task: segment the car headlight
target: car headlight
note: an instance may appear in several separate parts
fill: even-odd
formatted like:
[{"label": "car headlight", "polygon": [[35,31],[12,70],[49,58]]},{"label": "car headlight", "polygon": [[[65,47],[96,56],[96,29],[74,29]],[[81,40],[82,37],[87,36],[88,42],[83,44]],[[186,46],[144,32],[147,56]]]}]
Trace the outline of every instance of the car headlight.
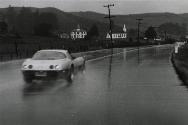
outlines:
[{"label": "car headlight", "polygon": [[24,68],[22,69],[27,69],[29,67],[26,65],[21,66]]},{"label": "car headlight", "polygon": [[28,68],[31,69],[34,67],[31,65],[29,65]]},{"label": "car headlight", "polygon": [[54,66],[52,65],[49,66],[50,69],[54,69]]},{"label": "car headlight", "polygon": [[60,66],[59,65],[55,65],[55,69],[60,69]]}]

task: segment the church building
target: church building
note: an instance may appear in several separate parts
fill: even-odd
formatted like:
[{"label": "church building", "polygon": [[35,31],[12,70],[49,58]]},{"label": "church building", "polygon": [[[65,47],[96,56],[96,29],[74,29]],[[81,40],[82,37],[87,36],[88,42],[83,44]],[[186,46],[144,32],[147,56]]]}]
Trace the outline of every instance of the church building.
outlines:
[{"label": "church building", "polygon": [[[127,30],[125,24],[124,24],[122,32],[114,33],[112,34],[112,38],[115,39],[126,39],[127,37]],[[106,38],[109,39],[110,39],[110,33],[107,33]]]},{"label": "church building", "polygon": [[75,39],[73,40],[78,39],[84,39],[86,37],[87,33],[87,31],[83,29],[81,29],[79,25],[78,25],[76,29],[72,30],[71,34],[70,32],[71,38],[71,39]]}]

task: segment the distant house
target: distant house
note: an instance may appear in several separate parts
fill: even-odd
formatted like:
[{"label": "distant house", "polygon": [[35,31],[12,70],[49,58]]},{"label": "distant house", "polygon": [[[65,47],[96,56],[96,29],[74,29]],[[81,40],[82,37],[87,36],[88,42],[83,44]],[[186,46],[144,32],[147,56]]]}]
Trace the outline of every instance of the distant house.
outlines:
[{"label": "distant house", "polygon": [[70,38],[69,34],[63,32],[59,32],[61,33],[58,33],[58,37],[62,39],[69,39]]},{"label": "distant house", "polygon": [[87,31],[83,29],[81,29],[79,25],[78,25],[76,29],[72,30],[71,34],[69,35],[71,35],[71,39],[84,39],[86,37],[87,33]]},{"label": "distant house", "polygon": [[65,33],[61,33],[60,35],[59,33],[59,37],[63,39],[69,39],[70,38],[69,34]]},{"label": "distant house", "polygon": [[52,34],[57,37],[63,39],[69,39],[70,37],[71,36],[67,33],[61,30],[55,30],[57,31],[53,31]]},{"label": "distant house", "polygon": [[188,39],[188,35],[186,35],[185,38]]},{"label": "distant house", "polygon": [[[120,32],[116,33],[112,33],[112,38],[115,39],[126,39],[127,37],[127,30],[125,25],[124,23],[123,30]],[[107,32],[106,39],[110,39],[110,33],[108,33]]]}]

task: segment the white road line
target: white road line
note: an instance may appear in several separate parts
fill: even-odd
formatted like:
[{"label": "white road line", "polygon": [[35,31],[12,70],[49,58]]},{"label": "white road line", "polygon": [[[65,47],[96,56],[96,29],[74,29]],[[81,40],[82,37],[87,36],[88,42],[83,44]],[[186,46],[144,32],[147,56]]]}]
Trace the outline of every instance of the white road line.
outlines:
[{"label": "white road line", "polygon": [[[86,62],[89,62],[98,60],[109,57],[118,55],[123,53],[125,52],[121,52],[117,53],[110,55],[105,56],[96,58],[94,59],[87,60]],[[165,45],[158,45],[156,46],[151,46],[142,48],[138,48],[141,50],[147,49],[150,48],[154,48],[163,46],[167,46]],[[131,50],[127,50],[126,52],[130,52],[138,50],[139,49],[137,48],[132,48]]]},{"label": "white road line", "polygon": [[20,63],[24,61],[24,59],[19,59],[15,60],[12,60],[8,61],[0,62],[0,65],[4,65],[11,64]]}]

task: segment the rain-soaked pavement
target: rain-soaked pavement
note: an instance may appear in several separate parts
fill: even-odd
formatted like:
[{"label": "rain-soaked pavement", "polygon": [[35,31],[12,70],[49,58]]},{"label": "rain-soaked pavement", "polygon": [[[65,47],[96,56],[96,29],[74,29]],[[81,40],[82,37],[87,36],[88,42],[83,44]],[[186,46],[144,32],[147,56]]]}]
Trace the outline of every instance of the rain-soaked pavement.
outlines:
[{"label": "rain-soaked pavement", "polygon": [[185,86],[181,86],[181,82],[177,77],[170,61],[171,46],[162,46],[164,47],[149,48],[140,50],[140,57],[137,56],[137,51],[131,51],[116,55],[111,58],[106,58],[87,62],[85,72],[78,72],[74,79],[74,83],[68,83],[62,80],[47,82],[39,82],[35,85],[31,86],[26,86],[23,81],[20,71],[20,62],[0,65],[0,125],[188,125],[188,92]]}]

